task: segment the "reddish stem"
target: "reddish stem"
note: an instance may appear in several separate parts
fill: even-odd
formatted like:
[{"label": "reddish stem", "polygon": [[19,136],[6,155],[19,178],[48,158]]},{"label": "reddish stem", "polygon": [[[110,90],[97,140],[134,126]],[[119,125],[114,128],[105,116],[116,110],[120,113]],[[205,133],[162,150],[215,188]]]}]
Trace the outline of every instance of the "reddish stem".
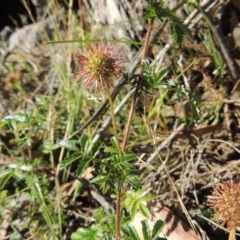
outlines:
[{"label": "reddish stem", "polygon": [[[129,134],[130,128],[131,123],[133,114],[137,100],[138,93],[138,89],[139,83],[138,83],[135,91],[133,99],[129,113],[129,115],[125,131],[122,147],[122,151],[124,151],[126,148],[126,146]],[[150,21],[146,38],[142,55],[141,64],[142,64],[141,71],[141,75],[143,72],[143,64],[146,57],[151,34],[153,26],[154,19],[152,18]]]},{"label": "reddish stem", "polygon": [[[117,185],[117,193],[116,212],[116,239],[119,240],[121,237],[120,227],[121,223],[121,178],[119,177]],[[126,127],[123,142],[122,147],[122,151],[125,151],[129,134],[130,128],[131,123],[133,114],[137,100],[138,92],[138,90],[139,82],[136,87],[136,88],[131,106],[129,113],[128,121]],[[153,26],[154,20],[155,19],[151,19],[149,23],[148,31],[146,36],[146,40],[145,40],[143,52],[141,62],[142,65],[141,70],[141,75],[143,72],[143,64],[146,57],[151,34]]]}]

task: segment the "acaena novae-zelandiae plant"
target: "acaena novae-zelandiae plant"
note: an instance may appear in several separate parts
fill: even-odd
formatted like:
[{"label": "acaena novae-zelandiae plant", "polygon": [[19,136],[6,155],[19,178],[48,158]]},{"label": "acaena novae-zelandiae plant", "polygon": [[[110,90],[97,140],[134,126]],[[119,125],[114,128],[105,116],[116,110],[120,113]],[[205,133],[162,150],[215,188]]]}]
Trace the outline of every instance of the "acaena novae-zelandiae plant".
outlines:
[{"label": "acaena novae-zelandiae plant", "polygon": [[[74,154],[63,161],[62,167],[69,165],[74,161],[81,159],[76,172],[80,175],[90,164],[94,166],[96,177],[90,181],[101,185],[103,192],[106,192],[109,188],[113,189],[116,194],[115,225],[115,233],[111,237],[115,235],[114,239],[118,240],[122,238],[122,231],[121,233],[122,222],[130,218],[123,216],[126,211],[122,205],[127,186],[131,185],[136,189],[141,189],[138,171],[135,164],[136,156],[131,152],[126,151],[129,131],[138,96],[141,91],[145,91],[147,94],[151,94],[153,89],[157,88],[170,89],[176,93],[173,97],[173,100],[185,97],[189,100],[195,113],[197,118],[200,112],[198,104],[191,92],[179,83],[167,78],[167,69],[160,69],[146,61],[147,53],[154,21],[155,17],[160,20],[169,19],[172,25],[173,36],[175,44],[183,41],[184,37],[190,35],[189,29],[176,17],[174,12],[169,10],[156,1],[149,0],[147,9],[142,18],[149,21],[148,30],[144,42],[143,51],[140,68],[140,74],[136,74],[133,78],[128,81],[136,89],[129,112],[128,119],[125,129],[122,145],[120,143],[114,111],[113,101],[110,91],[114,86],[114,81],[124,74],[123,62],[124,62],[116,45],[105,42],[100,39],[94,42],[89,43],[75,54],[75,60],[77,64],[77,69],[76,74],[79,79],[82,86],[88,88],[94,93],[105,92],[108,97],[111,113],[114,137],[110,139],[112,145],[105,147],[99,142],[94,143],[87,137],[83,136],[80,141],[80,149],[70,141],[60,144],[74,152]],[[125,232],[134,239],[139,239],[133,228],[125,228]],[[92,230],[98,235],[100,229],[93,228]],[[155,236],[150,239],[155,239],[156,230],[151,234]],[[142,206],[139,199],[137,206]],[[145,229],[147,225],[143,223],[143,229]],[[145,235],[151,235],[149,230]],[[79,234],[80,239],[84,235]],[[98,150],[103,147],[103,151]],[[145,214],[148,211],[144,209]],[[101,237],[103,232],[100,233]],[[157,224],[156,228],[159,228]]]}]

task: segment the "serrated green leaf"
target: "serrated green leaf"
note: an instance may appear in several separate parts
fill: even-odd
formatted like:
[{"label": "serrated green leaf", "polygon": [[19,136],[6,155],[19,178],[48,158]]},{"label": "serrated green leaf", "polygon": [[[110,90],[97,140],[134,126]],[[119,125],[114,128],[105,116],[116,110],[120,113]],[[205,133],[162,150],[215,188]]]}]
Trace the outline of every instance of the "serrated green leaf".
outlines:
[{"label": "serrated green leaf", "polygon": [[183,42],[186,36],[185,33],[180,26],[175,24],[172,28],[173,38],[175,44],[179,44]]},{"label": "serrated green leaf", "polygon": [[74,153],[69,156],[65,158],[64,159],[62,163],[61,164],[61,169],[62,169],[68,166],[77,160],[81,157],[80,153]]},{"label": "serrated green leaf", "polygon": [[128,217],[124,217],[121,222],[122,227],[123,226],[130,223],[133,219],[129,216]]},{"label": "serrated green leaf", "polygon": [[147,201],[154,200],[156,197],[154,195],[150,194],[147,194],[143,196],[139,199],[142,201]]},{"label": "serrated green leaf", "polygon": [[135,228],[136,227],[130,226],[129,227],[129,234],[132,238],[132,240],[140,240],[140,238]]},{"label": "serrated green leaf", "polygon": [[104,209],[101,207],[99,208],[95,211],[93,213],[94,219],[95,219],[97,223],[102,223],[100,222],[104,221],[104,217],[106,216],[105,213]]},{"label": "serrated green leaf", "polygon": [[118,153],[118,150],[112,147],[106,147],[104,150],[104,152],[109,153]]},{"label": "serrated green leaf", "polygon": [[148,208],[146,207],[148,206],[143,205],[145,204],[139,203],[139,207],[142,213],[145,217],[150,218],[151,216],[151,214]]},{"label": "serrated green leaf", "polygon": [[64,147],[68,149],[69,150],[75,151],[79,151],[79,148],[75,145],[76,144],[71,141],[66,140],[62,140],[59,142],[59,146],[62,147]]},{"label": "serrated green leaf", "polygon": [[76,171],[78,175],[81,175],[85,170],[89,164],[92,160],[92,158],[90,157],[84,157],[80,162],[77,168],[77,171]]},{"label": "serrated green leaf", "polygon": [[129,226],[121,226],[121,229],[123,233],[127,236],[130,236],[130,233]]},{"label": "serrated green leaf", "polygon": [[151,235],[151,231],[147,220],[146,219],[141,221],[142,227],[142,231],[144,239],[145,240],[150,240]]},{"label": "serrated green leaf", "polygon": [[161,220],[157,220],[153,227],[152,233],[152,237],[153,239],[157,237],[158,237],[158,236],[162,231],[165,225],[165,222]]},{"label": "serrated green leaf", "polygon": [[88,137],[84,135],[81,139],[80,142],[81,150],[85,152],[87,151],[89,145],[89,141]]},{"label": "serrated green leaf", "polygon": [[32,165],[28,165],[17,163],[12,163],[14,164],[9,164],[8,167],[14,169],[20,170],[24,172],[28,172],[32,171],[32,167],[33,169]]},{"label": "serrated green leaf", "polygon": [[109,176],[107,175],[101,175],[99,176],[98,176],[90,180],[91,183],[99,183],[97,184],[102,183],[108,180]]},{"label": "serrated green leaf", "polygon": [[131,217],[134,218],[135,217],[139,206],[139,202],[137,201],[135,201],[132,206],[131,213]]},{"label": "serrated green leaf", "polygon": [[95,226],[91,226],[87,228],[81,228],[76,231],[78,232],[76,232],[71,235],[71,239],[73,240],[77,240],[81,239],[86,240],[97,240],[102,239],[104,238],[103,233],[102,233],[100,228],[98,228]]},{"label": "serrated green leaf", "polygon": [[142,186],[140,181],[138,177],[138,176],[133,175],[131,174],[132,175],[127,175],[126,177],[126,181],[130,184],[135,188],[140,188]]},{"label": "serrated green leaf", "polygon": [[112,188],[111,183],[108,183],[108,178],[106,181],[102,183],[102,186],[101,184],[103,194],[105,194],[110,187],[111,186]]},{"label": "serrated green leaf", "polygon": [[162,20],[167,19],[172,22],[172,30],[174,42],[178,44],[182,42],[183,41],[185,37],[191,37],[191,32],[186,25],[184,25],[182,21],[176,16],[175,12],[164,7],[163,4],[155,1],[151,1],[149,0],[146,12],[143,14],[143,18],[146,19],[153,18],[157,17],[160,21],[164,21]]},{"label": "serrated green leaf", "polygon": [[172,100],[175,100],[180,98],[184,96],[187,98],[190,104],[192,112],[192,115],[193,119],[197,119],[200,115],[200,108],[199,104],[197,100],[191,92],[192,91],[187,90],[184,85],[179,84],[179,83],[174,81],[171,79],[167,80],[168,88],[170,88],[174,91],[176,91],[177,92],[173,95]]},{"label": "serrated green leaf", "polygon": [[117,142],[116,143],[116,138],[115,137],[111,137],[110,140],[112,144],[113,148],[118,149]]},{"label": "serrated green leaf", "polygon": [[91,149],[91,154],[92,156],[96,156],[99,151],[100,147],[101,149],[102,143],[99,141],[98,141],[94,143]]},{"label": "serrated green leaf", "polygon": [[104,154],[105,155],[101,158],[101,162],[105,162],[113,159],[115,154],[111,154],[108,153]]},{"label": "serrated green leaf", "polygon": [[143,19],[150,19],[156,17],[156,14],[154,6],[153,6],[150,4],[148,4],[147,8],[142,16]]},{"label": "serrated green leaf", "polygon": [[131,161],[135,159],[136,159],[135,153],[134,155],[132,152],[127,152],[129,153],[125,153],[124,156],[124,161]]}]

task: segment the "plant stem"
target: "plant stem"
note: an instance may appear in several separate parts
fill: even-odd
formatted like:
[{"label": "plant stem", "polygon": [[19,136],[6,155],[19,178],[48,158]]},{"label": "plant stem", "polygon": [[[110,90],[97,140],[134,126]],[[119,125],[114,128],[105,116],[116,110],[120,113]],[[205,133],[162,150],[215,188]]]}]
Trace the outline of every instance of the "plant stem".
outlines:
[{"label": "plant stem", "polygon": [[114,112],[114,108],[112,98],[110,93],[109,88],[105,88],[107,89],[107,93],[109,101],[111,113],[112,118],[112,122],[114,134],[115,137],[118,150],[119,153],[121,151],[120,146],[118,135],[117,133],[116,120]]},{"label": "plant stem", "polygon": [[[121,151],[119,150],[125,151],[129,133],[131,123],[133,114],[137,100],[138,92],[138,86],[137,86],[131,106],[128,120],[126,129],[125,131],[122,149],[120,149],[120,146],[118,137],[117,133],[116,122],[114,113],[114,109],[112,100],[111,95],[108,88],[107,87],[107,92],[109,100],[112,118],[112,121],[114,133],[116,140],[118,148],[119,153]],[[120,229],[121,221],[121,177],[118,178],[117,186],[117,190],[116,211],[116,240],[119,240],[121,237]],[[147,54],[148,45],[150,40],[150,37],[152,30],[154,19],[151,19],[149,25],[143,52],[142,59],[141,63],[143,64]],[[141,72],[142,74],[143,68],[143,67],[142,67]]]},{"label": "plant stem", "polygon": [[[138,88],[139,84],[137,84],[133,99],[129,113],[128,121],[126,127],[123,142],[122,147],[122,151],[124,151],[125,150],[128,138],[130,129],[130,126],[132,119],[133,114],[137,100],[137,97],[139,93]],[[152,31],[154,20],[154,18],[150,20],[148,30],[146,37],[146,39],[144,43],[144,47],[142,56],[141,65],[142,63],[141,75],[143,72],[143,64],[147,54],[148,44],[149,46],[150,36]]]},{"label": "plant stem", "polygon": [[116,209],[116,240],[119,240],[121,237],[120,229],[121,221],[121,177],[118,178],[117,187],[117,192]]},{"label": "plant stem", "polygon": [[[121,223],[121,178],[120,175],[117,181],[117,191],[116,208],[116,240],[119,240],[121,237],[120,227]],[[116,124],[116,120],[114,112],[114,108],[112,98],[109,90],[107,87],[107,92],[110,106],[112,119],[113,129],[115,137],[118,150],[119,154],[121,150],[120,147],[119,139],[118,137]]]},{"label": "plant stem", "polygon": [[[119,240],[121,237],[120,231],[121,217],[121,177],[118,178],[117,186],[116,215],[116,239]],[[125,131],[124,138],[121,151],[125,151],[129,133],[131,123],[133,114],[137,100],[138,92],[138,87],[137,85],[136,89],[129,113],[129,116],[126,129]],[[142,59],[141,63],[143,64],[145,57],[146,59],[148,45],[149,43],[151,33],[154,20],[153,18],[150,22],[144,48],[143,52]],[[113,108],[111,105],[112,104],[110,100],[109,99],[110,104],[111,108]],[[108,92],[109,98],[111,98],[109,91]],[[113,111],[112,115],[114,116],[114,109],[111,111]],[[141,71],[142,73],[143,69],[143,67]],[[115,119],[113,118],[113,123]]]}]

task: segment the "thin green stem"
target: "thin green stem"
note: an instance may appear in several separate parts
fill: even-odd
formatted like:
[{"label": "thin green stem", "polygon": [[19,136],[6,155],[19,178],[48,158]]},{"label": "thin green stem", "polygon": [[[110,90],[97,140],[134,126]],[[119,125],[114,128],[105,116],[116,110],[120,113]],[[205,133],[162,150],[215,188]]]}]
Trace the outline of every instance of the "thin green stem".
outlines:
[{"label": "thin green stem", "polygon": [[[120,227],[121,225],[121,178],[120,175],[117,181],[117,191],[116,208],[116,240],[119,240],[121,237]],[[107,87],[107,91],[110,107],[111,112],[113,129],[115,137],[118,150],[119,154],[121,150],[118,136],[117,131],[115,114],[114,113],[114,108],[112,98],[109,90]]]},{"label": "thin green stem", "polygon": [[120,228],[121,224],[121,177],[118,178],[117,187],[117,192],[116,209],[116,240],[122,239],[121,238]]},{"label": "thin green stem", "polygon": [[114,108],[112,98],[110,92],[108,88],[105,89],[107,89],[107,93],[109,101],[111,113],[112,121],[113,128],[114,134],[116,140],[117,146],[119,152],[121,151],[120,146],[118,135],[117,133],[116,120],[114,112]]}]

